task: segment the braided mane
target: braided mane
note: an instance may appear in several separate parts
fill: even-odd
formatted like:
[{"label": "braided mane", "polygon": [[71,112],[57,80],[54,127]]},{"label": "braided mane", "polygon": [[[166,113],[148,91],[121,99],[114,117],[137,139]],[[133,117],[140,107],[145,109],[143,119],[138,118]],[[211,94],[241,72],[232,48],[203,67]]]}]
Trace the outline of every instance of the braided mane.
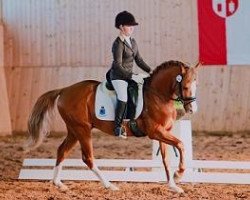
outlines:
[{"label": "braided mane", "polygon": [[153,71],[153,72],[150,77],[147,78],[145,82],[146,82],[146,85],[150,84],[153,77],[155,76],[163,70],[165,70],[171,67],[180,67],[178,68],[182,67],[180,66],[189,67],[188,65],[180,61],[171,60],[169,61],[163,62],[163,63],[156,67]]},{"label": "braided mane", "polygon": [[180,61],[177,61],[171,60],[169,61],[163,62],[161,65],[157,66],[155,70],[153,72],[152,76],[154,76],[160,72],[161,71],[166,69],[167,68],[175,66],[179,67],[183,66],[186,67],[190,67],[184,63]]}]

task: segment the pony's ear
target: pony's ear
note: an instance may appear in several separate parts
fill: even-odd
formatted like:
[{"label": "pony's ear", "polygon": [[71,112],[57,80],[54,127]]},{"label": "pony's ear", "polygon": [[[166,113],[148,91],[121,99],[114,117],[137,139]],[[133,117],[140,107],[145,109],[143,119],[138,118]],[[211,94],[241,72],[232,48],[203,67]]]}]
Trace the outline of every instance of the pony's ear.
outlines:
[{"label": "pony's ear", "polygon": [[181,68],[181,74],[184,74],[182,75],[186,74],[186,71],[185,66],[182,65]]},{"label": "pony's ear", "polygon": [[198,69],[202,64],[203,63],[199,61],[194,67],[196,69]]}]

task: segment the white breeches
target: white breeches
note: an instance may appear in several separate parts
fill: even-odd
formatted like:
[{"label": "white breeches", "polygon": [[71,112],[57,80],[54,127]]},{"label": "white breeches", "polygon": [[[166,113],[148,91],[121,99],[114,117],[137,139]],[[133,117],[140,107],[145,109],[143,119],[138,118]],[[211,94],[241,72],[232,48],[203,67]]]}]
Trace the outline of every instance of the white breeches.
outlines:
[{"label": "white breeches", "polygon": [[112,80],[112,83],[117,95],[117,99],[124,102],[127,102],[128,97],[127,93],[128,83],[126,81],[122,80]]}]

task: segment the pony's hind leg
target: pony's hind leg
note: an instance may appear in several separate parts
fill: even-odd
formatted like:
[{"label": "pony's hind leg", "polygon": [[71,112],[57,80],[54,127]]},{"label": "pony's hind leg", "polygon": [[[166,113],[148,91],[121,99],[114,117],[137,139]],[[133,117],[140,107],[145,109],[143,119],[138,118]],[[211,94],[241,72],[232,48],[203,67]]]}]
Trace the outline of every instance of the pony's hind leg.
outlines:
[{"label": "pony's hind leg", "polygon": [[106,189],[117,190],[119,190],[119,188],[112,184],[101,172],[94,162],[93,148],[91,134],[91,129],[86,126],[87,127],[81,127],[77,129],[78,137],[79,142],[80,142],[82,153],[82,159],[84,163],[88,166],[90,170],[94,172],[94,173],[99,179]]},{"label": "pony's hind leg", "polygon": [[66,138],[65,138],[63,142],[59,147],[57,151],[57,156],[56,165],[54,168],[54,170],[53,183],[62,190],[66,190],[68,189],[66,185],[64,185],[61,181],[61,177],[60,177],[62,169],[62,162],[76,143],[77,141],[76,137],[74,136],[72,132],[68,129],[68,134]]}]

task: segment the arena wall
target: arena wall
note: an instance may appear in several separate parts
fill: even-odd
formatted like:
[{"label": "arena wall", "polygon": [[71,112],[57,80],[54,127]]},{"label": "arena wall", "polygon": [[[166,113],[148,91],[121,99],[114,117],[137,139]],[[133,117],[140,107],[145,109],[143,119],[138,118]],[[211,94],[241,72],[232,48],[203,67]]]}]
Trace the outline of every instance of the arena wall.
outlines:
[{"label": "arena wall", "polygon": [[9,101],[7,91],[5,75],[3,53],[4,49],[3,38],[4,38],[3,31],[3,26],[1,22],[0,23],[0,89],[1,93],[0,98],[0,113],[1,111],[0,118],[0,135],[6,135],[11,134],[12,129],[11,128],[10,114],[9,107]]}]

